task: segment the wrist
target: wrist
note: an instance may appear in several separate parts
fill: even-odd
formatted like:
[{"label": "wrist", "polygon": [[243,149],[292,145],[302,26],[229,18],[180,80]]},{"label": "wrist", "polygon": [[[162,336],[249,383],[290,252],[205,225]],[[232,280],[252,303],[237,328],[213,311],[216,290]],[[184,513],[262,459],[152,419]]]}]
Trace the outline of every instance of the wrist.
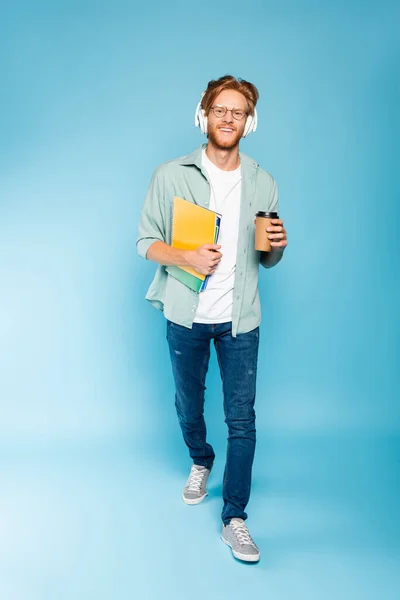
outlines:
[{"label": "wrist", "polygon": [[182,254],[182,258],[184,263],[184,266],[193,266],[193,262],[192,258],[193,252],[192,250],[183,250]]}]

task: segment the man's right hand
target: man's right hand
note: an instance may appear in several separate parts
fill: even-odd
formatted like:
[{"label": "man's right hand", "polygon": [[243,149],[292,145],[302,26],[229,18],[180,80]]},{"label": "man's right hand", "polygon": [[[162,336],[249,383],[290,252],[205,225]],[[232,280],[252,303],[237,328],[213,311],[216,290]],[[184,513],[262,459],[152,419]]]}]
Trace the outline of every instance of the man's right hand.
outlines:
[{"label": "man's right hand", "polygon": [[192,251],[187,251],[186,257],[189,264],[191,266],[198,272],[205,275],[212,275],[215,271],[223,255],[218,251],[222,246],[215,244],[205,244]]}]

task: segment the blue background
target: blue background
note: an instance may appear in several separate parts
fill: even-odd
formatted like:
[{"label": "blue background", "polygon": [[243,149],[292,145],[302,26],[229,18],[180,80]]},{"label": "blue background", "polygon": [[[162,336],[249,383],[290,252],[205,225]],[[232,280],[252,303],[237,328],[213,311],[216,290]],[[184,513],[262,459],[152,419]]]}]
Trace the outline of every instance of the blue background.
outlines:
[{"label": "blue background", "polygon": [[[398,511],[400,470],[399,379],[399,179],[399,9],[395,2],[235,1],[224,4],[177,2],[136,4],[125,0],[0,3],[0,466],[0,596],[6,600],[165,598],[240,598],[256,595],[276,599],[394,599],[399,587],[400,524]],[[208,81],[227,73],[253,81],[260,91],[258,132],[242,142],[241,148],[275,176],[280,190],[280,212],[288,232],[289,246],[279,267],[259,273],[263,312],[257,400],[258,441],[248,525],[263,554],[258,565],[239,564],[219,539],[222,477],[227,432],[223,420],[221,387],[214,353],[209,370],[206,413],[210,440],[218,454],[206,501],[198,507],[186,507],[179,497],[190,466],[176,418],[164,318],[143,299],[156,267],[137,256],[135,244],[139,214],[153,169],[161,162],[188,153],[205,140],[193,124],[194,109]]]}]

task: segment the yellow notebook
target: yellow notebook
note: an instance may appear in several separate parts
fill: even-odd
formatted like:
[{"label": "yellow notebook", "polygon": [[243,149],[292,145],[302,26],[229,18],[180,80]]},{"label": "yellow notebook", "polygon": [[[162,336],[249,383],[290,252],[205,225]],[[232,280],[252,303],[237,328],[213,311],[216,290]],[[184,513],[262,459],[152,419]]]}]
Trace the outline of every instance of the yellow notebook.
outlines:
[{"label": "yellow notebook", "polygon": [[[218,238],[221,215],[215,212],[178,197],[174,197],[173,210],[172,235],[171,245],[175,248],[189,250],[194,250],[204,244],[209,244],[216,243]],[[208,277],[199,273],[191,267],[181,266],[169,266],[166,271],[193,289],[198,292],[205,288]]]}]

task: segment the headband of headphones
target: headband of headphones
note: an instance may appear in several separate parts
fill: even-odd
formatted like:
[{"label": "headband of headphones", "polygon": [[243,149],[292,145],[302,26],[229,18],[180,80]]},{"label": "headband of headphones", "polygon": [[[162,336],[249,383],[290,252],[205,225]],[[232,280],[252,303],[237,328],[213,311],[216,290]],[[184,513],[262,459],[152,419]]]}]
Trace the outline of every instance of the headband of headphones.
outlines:
[{"label": "headband of headphones", "polygon": [[[195,126],[199,126],[202,133],[207,135],[208,127],[208,119],[205,113],[204,109],[201,108],[201,103],[204,96],[205,92],[203,92],[200,100],[197,106],[195,114]],[[254,107],[254,115],[248,115],[242,137],[246,137],[250,132],[255,132],[257,128],[258,118],[257,112]]]}]

